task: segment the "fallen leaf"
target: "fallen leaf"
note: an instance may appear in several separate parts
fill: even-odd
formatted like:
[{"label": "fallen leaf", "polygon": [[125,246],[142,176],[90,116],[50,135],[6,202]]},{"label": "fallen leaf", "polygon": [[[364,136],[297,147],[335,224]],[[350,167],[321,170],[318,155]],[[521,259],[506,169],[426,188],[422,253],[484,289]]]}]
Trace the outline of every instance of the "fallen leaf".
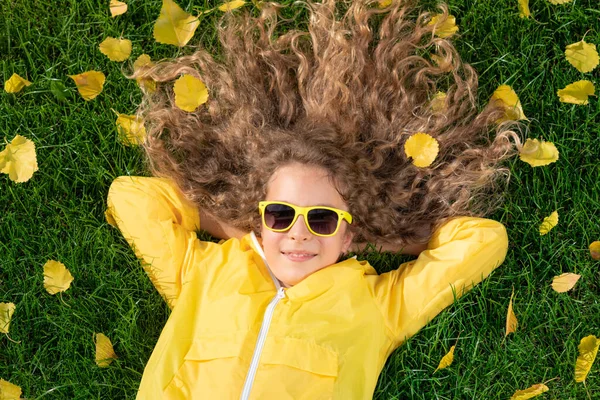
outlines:
[{"label": "fallen leaf", "polygon": [[163,0],[162,6],[159,17],[154,24],[153,35],[156,41],[160,43],[175,45],[181,47],[185,46],[193,36],[199,24],[199,20],[184,11],[172,0]]},{"label": "fallen leaf", "polygon": [[434,373],[438,370],[446,368],[452,364],[454,357],[455,344],[450,349],[448,353],[442,358],[438,366],[434,372]]},{"label": "fallen leaf", "polygon": [[576,104],[581,105],[588,105],[588,98],[590,95],[594,95],[595,87],[591,81],[585,80],[581,80],[568,85],[564,88],[557,91],[557,94],[559,97],[560,102]]},{"label": "fallen leaf", "polygon": [[579,71],[584,73],[592,71],[599,63],[599,56],[594,44],[587,43],[583,40],[566,46],[565,54],[567,61]]},{"label": "fallen leaf", "polygon": [[392,2],[392,0],[378,0],[378,7],[380,8],[384,8],[390,6]]},{"label": "fallen leaf", "polygon": [[539,395],[549,390],[547,386],[543,384],[536,384],[524,390],[518,390],[511,396],[510,400],[525,400],[530,399]]},{"label": "fallen leaf", "polygon": [[114,17],[124,14],[127,11],[128,7],[126,3],[116,0],[111,0],[110,3],[110,7],[109,5],[111,16]]},{"label": "fallen leaf", "polygon": [[[154,64],[150,58],[148,54],[141,54],[136,60],[133,64],[134,72],[138,72],[140,69],[154,66]],[[136,78],[137,83],[140,88],[144,89],[150,93],[154,93],[156,90],[156,83],[153,79],[149,78]]]},{"label": "fallen leaf", "polygon": [[600,260],[600,241],[595,241],[591,243],[589,247],[591,257],[595,260]]},{"label": "fallen leaf", "polygon": [[111,342],[108,337],[101,333],[97,333],[95,339],[96,353],[95,357],[95,361],[98,366],[102,368],[108,367],[113,360],[118,358],[114,350]]},{"label": "fallen leaf", "polygon": [[437,156],[439,149],[438,141],[427,133],[418,132],[409,137],[404,146],[405,153],[407,157],[412,157],[412,164],[418,167],[427,167],[431,165]]},{"label": "fallen leaf", "polygon": [[569,3],[573,1],[574,0],[548,0],[550,3],[556,5]]},{"label": "fallen leaf", "polygon": [[206,87],[201,80],[193,76],[184,74],[176,80],[174,85],[175,101],[176,106],[184,111],[193,112],[199,106],[207,101],[208,97],[208,92]]},{"label": "fallen leaf", "polygon": [[44,265],[44,287],[49,294],[54,294],[65,291],[69,288],[72,281],[73,281],[73,277],[65,265],[60,262],[52,260],[48,260]]},{"label": "fallen leaf", "polygon": [[518,0],[519,16],[522,18],[530,18],[531,15],[529,7],[529,0]]},{"label": "fallen leaf", "polygon": [[5,333],[6,335],[9,331],[9,328],[12,316],[14,312],[16,307],[14,303],[0,303],[0,333]]},{"label": "fallen leaf", "polygon": [[527,118],[524,114],[520,101],[515,91],[508,85],[500,85],[494,92],[490,100],[503,107],[505,111],[505,115],[496,121],[498,123],[510,120],[527,120]]},{"label": "fallen leaf", "polygon": [[129,146],[134,145],[140,145],[144,140],[146,136],[146,131],[142,120],[135,115],[129,115],[117,113],[118,117],[116,121],[117,129],[119,133],[119,137],[122,143]]},{"label": "fallen leaf", "polygon": [[522,147],[519,153],[520,159],[533,167],[544,166],[557,161],[559,157],[559,152],[552,142],[539,141],[538,139],[527,139],[525,143]]},{"label": "fallen leaf", "polygon": [[30,140],[17,134],[13,139],[0,154],[0,172],[9,174],[9,179],[17,183],[27,182],[38,169],[37,159],[35,149],[35,144]]},{"label": "fallen leaf", "polygon": [[576,361],[575,370],[575,382],[584,382],[595,360],[600,344],[600,340],[593,335],[589,335],[581,340],[578,347],[579,351],[579,355]]},{"label": "fallen leaf", "polygon": [[509,302],[509,304],[507,313],[506,324],[506,331],[505,336],[506,336],[511,333],[515,332],[518,325],[518,321],[515,314],[514,313],[513,308],[513,304],[514,288]]},{"label": "fallen leaf", "polygon": [[4,83],[4,88],[5,92],[10,93],[15,93],[20,92],[25,86],[29,86],[33,83],[14,73],[13,73],[9,79]]},{"label": "fallen leaf", "polygon": [[225,3],[217,7],[220,11],[227,12],[241,7],[247,3],[243,0],[234,0]]},{"label": "fallen leaf", "polygon": [[446,19],[442,20],[443,14],[435,14],[431,19],[428,25],[438,25],[434,29],[434,34],[442,38],[447,38],[451,36],[459,30],[459,28],[456,24],[455,17],[449,14]]},{"label": "fallen leaf", "polygon": [[430,106],[433,112],[442,112],[446,110],[446,100],[447,96],[446,93],[442,92],[436,92],[438,93],[434,94],[430,102]]},{"label": "fallen leaf", "polygon": [[88,101],[93,99],[101,93],[103,89],[103,85],[105,81],[105,77],[103,73],[98,71],[89,71],[76,75],[67,75],[73,79],[77,87],[80,94],[84,100]]},{"label": "fallen leaf", "polygon": [[0,379],[0,400],[21,400],[22,390],[20,387],[2,379]]},{"label": "fallen leaf", "polygon": [[555,291],[561,293],[566,292],[572,289],[581,276],[577,274],[571,273],[564,273],[560,275],[553,278],[552,287]]},{"label": "fallen leaf", "polygon": [[553,228],[557,225],[558,221],[558,215],[557,211],[553,211],[550,216],[544,218],[543,222],[542,223],[539,228],[540,235],[544,235],[546,234]]},{"label": "fallen leaf", "polygon": [[126,39],[119,39],[108,37],[99,45],[100,52],[108,57],[111,61],[115,61],[120,62],[127,60],[130,56],[132,49],[132,44],[130,40]]}]

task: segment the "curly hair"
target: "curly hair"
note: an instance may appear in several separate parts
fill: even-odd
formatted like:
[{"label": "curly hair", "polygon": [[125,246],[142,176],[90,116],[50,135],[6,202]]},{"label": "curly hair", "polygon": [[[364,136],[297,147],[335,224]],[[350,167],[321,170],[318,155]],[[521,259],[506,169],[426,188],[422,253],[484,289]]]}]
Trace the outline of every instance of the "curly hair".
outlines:
[{"label": "curly hair", "polygon": [[[239,229],[259,233],[258,201],[264,198],[268,180],[276,168],[294,161],[322,167],[329,172],[355,219],[353,240],[401,245],[427,243],[433,231],[450,218],[461,215],[484,216],[495,210],[501,203],[511,172],[500,164],[522,147],[514,122],[497,123],[506,111],[493,102],[479,112],[477,108],[477,76],[473,68],[462,61],[450,41],[433,35],[439,24],[430,24],[432,13],[416,11],[411,1],[394,0],[386,8],[371,0],[340,1],[325,0],[321,3],[300,1],[293,4],[306,6],[309,11],[308,31],[294,29],[276,37],[282,4],[265,2],[257,18],[246,12],[225,13],[217,25],[223,55],[218,60],[200,47],[194,53],[138,70],[130,77],[158,81],[156,93],[146,93],[137,114],[144,120],[148,133],[143,144],[151,174],[171,178],[190,200],[219,219]],[[201,79],[209,90],[209,101],[191,113],[175,107],[172,84],[166,84],[185,73]],[[416,132],[426,132],[439,142],[439,155],[429,167],[417,168],[403,150],[405,141]],[[434,94],[443,88],[447,93],[443,109],[431,107]],[[442,21],[449,15],[446,5],[439,6]],[[348,8],[343,13],[337,9],[340,5]]]}]

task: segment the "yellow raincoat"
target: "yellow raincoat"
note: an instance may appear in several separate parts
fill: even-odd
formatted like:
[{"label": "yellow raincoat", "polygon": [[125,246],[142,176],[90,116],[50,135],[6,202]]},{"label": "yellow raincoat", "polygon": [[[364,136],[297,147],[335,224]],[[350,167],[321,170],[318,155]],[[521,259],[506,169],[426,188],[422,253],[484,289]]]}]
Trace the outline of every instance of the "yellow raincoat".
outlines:
[{"label": "yellow raincoat", "polygon": [[163,399],[203,399],[218,400],[241,399],[266,400],[371,399],[381,370],[391,353],[460,295],[484,278],[505,259],[508,244],[506,230],[501,223],[489,219],[466,217],[456,217],[434,232],[427,248],[415,260],[402,264],[398,269],[379,275],[368,262],[351,258],[317,271],[293,287],[283,288],[268,267],[258,238],[251,234],[219,244],[197,240],[195,231],[200,227],[199,212],[168,179],[120,176],[112,183],[108,196],[108,209],[127,241],[134,249],[153,283],[173,309],[145,369],[137,397],[142,400]]}]

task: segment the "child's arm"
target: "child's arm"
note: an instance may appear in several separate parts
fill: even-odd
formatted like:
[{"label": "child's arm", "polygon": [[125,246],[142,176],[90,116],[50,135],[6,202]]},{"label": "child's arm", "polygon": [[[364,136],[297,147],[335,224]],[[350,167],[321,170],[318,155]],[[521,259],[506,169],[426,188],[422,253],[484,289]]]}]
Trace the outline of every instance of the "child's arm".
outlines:
[{"label": "child's arm", "polygon": [[109,211],[126,240],[134,250],[155,287],[168,303],[170,307],[174,306],[179,295],[183,279],[188,270],[195,264],[196,259],[218,249],[217,244],[197,240],[195,231],[200,225],[200,216],[196,207],[185,199],[183,195],[171,181],[161,178],[134,177],[122,176],[114,180],[110,187],[107,200]]},{"label": "child's arm", "polygon": [[396,270],[370,278],[375,298],[388,322],[388,326],[399,344],[414,334],[445,308],[454,302],[455,294],[457,298],[485,278],[504,261],[507,252],[508,244],[506,229],[501,223],[489,219],[469,217],[459,217],[449,221],[434,233],[427,247],[416,260],[404,263]]}]

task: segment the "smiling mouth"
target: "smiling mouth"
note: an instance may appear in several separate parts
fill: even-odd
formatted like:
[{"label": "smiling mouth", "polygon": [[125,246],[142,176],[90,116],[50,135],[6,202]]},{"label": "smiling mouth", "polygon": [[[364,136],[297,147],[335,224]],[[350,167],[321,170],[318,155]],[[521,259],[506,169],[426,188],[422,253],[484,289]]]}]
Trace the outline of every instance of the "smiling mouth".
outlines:
[{"label": "smiling mouth", "polygon": [[285,252],[281,252],[281,255],[282,254],[292,261],[298,261],[296,262],[305,261],[311,259],[317,255],[315,254],[309,253],[305,253]]}]

